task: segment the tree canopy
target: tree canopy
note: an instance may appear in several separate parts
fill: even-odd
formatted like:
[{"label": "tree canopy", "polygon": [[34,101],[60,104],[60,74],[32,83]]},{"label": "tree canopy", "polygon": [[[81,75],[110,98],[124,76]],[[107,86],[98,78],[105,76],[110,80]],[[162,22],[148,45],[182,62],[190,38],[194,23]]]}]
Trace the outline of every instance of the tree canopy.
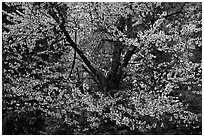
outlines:
[{"label": "tree canopy", "polygon": [[202,67],[202,2],[107,2],[36,2],[2,2],[2,45],[3,76],[2,106],[3,114],[3,134],[202,134]]}]

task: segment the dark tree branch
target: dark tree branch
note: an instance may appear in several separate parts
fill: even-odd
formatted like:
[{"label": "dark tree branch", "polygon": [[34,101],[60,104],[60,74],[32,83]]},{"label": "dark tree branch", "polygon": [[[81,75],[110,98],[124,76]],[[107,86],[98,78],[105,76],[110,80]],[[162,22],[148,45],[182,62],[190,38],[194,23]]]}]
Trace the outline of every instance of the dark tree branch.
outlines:
[{"label": "dark tree branch", "polygon": [[131,51],[130,49],[126,52],[123,62],[122,67],[127,67],[128,64],[132,56],[135,52],[135,51],[137,48],[138,47],[134,47]]},{"label": "dark tree branch", "polygon": [[119,41],[111,39],[105,39],[105,38],[100,41],[105,42],[105,41],[110,42],[121,42],[118,40]]},{"label": "dark tree branch", "polygon": [[172,13],[162,17],[166,19],[167,19],[167,18],[172,16],[178,14],[182,13],[182,11],[178,11],[173,13]]},{"label": "dark tree branch", "polygon": [[[74,69],[76,57],[76,51],[74,51],[74,57],[71,69],[69,76],[69,79],[71,77],[73,69]],[[77,31],[75,31],[75,44],[77,40]]]},{"label": "dark tree branch", "polygon": [[94,76],[82,63],[82,68],[91,75],[93,79],[100,88],[104,93],[106,92],[103,86],[98,82],[96,76],[95,78],[95,74]]},{"label": "dark tree branch", "polygon": [[[99,83],[101,83],[102,86],[104,82],[103,82],[105,78],[104,74],[100,70],[96,69],[93,65],[85,55],[82,50],[79,49],[77,45],[71,38],[64,25],[65,21],[64,17],[63,16],[60,11],[58,11],[59,17],[57,17],[57,14],[52,8],[51,11],[50,15],[54,18],[56,22],[60,24],[59,26],[62,31],[64,34],[67,41],[68,42],[69,42],[71,47],[75,50],[82,59],[83,61],[92,73],[96,76]],[[61,23],[59,18],[61,18],[62,22]]]},{"label": "dark tree branch", "polygon": [[[99,75],[99,74],[98,70],[94,67],[93,66],[92,64],[88,59],[83,52],[84,51],[81,51],[78,47],[73,41],[66,30],[63,24],[60,24],[60,27],[63,32],[65,36],[67,41],[69,42],[71,47],[77,52],[84,62],[93,74],[97,76],[98,75]],[[98,76],[102,78],[104,76],[101,76],[103,75]]]}]

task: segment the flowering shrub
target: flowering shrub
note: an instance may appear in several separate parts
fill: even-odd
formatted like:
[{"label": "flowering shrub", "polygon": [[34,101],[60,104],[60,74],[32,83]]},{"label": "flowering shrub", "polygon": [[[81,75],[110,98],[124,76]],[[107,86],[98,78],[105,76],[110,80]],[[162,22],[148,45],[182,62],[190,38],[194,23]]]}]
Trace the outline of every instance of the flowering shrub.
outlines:
[{"label": "flowering shrub", "polygon": [[[97,99],[88,94],[83,94],[78,90],[76,90],[75,94],[69,95],[65,95],[65,97],[56,104],[52,104],[53,108],[52,111],[48,111],[48,114],[58,118],[63,119],[66,124],[72,127],[77,127],[74,132],[83,133],[90,132],[90,130],[96,130],[95,133],[100,130],[101,126],[106,119],[110,119],[112,125],[108,126],[128,127],[130,132],[138,131],[138,133],[147,133],[151,131],[155,132],[157,134],[183,134],[186,129],[190,129],[192,134],[195,130],[199,130],[201,128],[200,121],[200,114],[195,114],[187,110],[185,106],[175,97],[170,96],[163,94],[160,96],[143,92],[139,92],[132,90],[126,91],[122,91],[113,98],[104,96],[99,94]],[[60,103],[64,100],[67,103]],[[168,131],[169,128],[172,131]]]},{"label": "flowering shrub", "polygon": [[[3,3],[3,33],[2,37],[3,49],[3,98],[2,102],[3,118],[3,134],[201,134],[202,98],[202,22],[202,3]],[[45,129],[40,125],[44,125]]]}]

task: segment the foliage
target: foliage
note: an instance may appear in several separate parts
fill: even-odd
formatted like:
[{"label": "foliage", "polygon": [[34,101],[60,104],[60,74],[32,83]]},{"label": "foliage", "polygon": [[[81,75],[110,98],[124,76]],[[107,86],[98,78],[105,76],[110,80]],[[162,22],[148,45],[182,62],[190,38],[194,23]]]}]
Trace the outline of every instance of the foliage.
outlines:
[{"label": "foliage", "polygon": [[3,53],[3,99],[2,103],[3,117],[3,134],[202,134],[202,110],[202,73],[201,69],[202,63],[202,3],[105,3],[14,3],[3,3],[3,31],[2,35]]}]

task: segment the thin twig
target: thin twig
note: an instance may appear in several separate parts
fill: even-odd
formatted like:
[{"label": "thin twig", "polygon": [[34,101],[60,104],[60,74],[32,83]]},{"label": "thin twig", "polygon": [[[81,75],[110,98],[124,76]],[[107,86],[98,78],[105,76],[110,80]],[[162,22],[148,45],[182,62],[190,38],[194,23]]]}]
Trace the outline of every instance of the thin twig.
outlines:
[{"label": "thin twig", "polygon": [[[74,50],[74,57],[71,69],[69,76],[69,79],[71,77],[72,73],[73,70],[75,65],[76,59],[76,50]],[[77,41],[77,29],[75,32],[75,44]]]}]

